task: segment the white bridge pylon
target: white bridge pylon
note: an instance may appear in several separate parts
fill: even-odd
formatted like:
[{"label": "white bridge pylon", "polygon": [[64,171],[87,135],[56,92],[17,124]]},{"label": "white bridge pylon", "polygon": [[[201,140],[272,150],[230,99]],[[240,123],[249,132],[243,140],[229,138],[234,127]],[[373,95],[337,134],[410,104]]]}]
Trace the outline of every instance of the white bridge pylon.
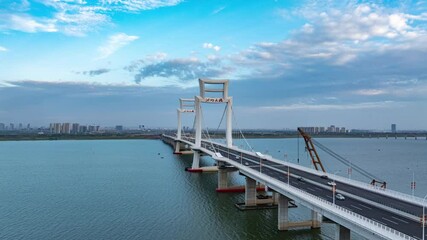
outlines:
[{"label": "white bridge pylon", "polygon": [[[193,113],[195,112],[194,105],[194,99],[187,99],[181,98],[179,99],[180,103],[180,107],[177,110],[178,123],[177,130],[177,139],[180,140],[182,139],[182,113]],[[177,141],[175,145],[175,152],[176,154],[180,153],[181,149],[181,145],[179,141]]]},{"label": "white bridge pylon", "polygon": [[[228,88],[229,80],[219,80],[199,79],[200,96],[195,96],[194,102],[195,100],[195,140],[194,155],[193,160],[192,169],[198,169],[200,161],[200,152],[197,150],[201,148],[202,128],[202,118],[201,103],[221,104],[223,103],[227,104],[226,115],[226,143],[227,147],[232,147],[232,97],[228,96]],[[209,97],[209,94],[214,94],[215,97]]]}]

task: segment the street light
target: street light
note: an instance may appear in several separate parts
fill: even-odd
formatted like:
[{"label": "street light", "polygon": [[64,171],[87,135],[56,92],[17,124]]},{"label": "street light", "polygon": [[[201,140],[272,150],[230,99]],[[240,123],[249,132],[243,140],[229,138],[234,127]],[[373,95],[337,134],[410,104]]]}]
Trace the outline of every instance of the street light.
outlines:
[{"label": "street light", "polygon": [[425,219],[425,201],[427,197],[427,195],[425,195],[425,197],[423,199],[423,207],[422,222],[422,240],[426,239],[425,238],[425,222],[426,224]]},{"label": "street light", "polygon": [[285,161],[287,164],[287,180],[289,186],[290,184],[290,176],[289,163],[287,159],[287,154],[284,154]]},{"label": "street light", "polygon": [[[333,199],[333,205],[335,205],[335,198],[336,186],[335,179],[334,177],[332,185]],[[341,171],[339,170],[337,171],[335,171],[334,174],[335,175],[339,172]]]}]

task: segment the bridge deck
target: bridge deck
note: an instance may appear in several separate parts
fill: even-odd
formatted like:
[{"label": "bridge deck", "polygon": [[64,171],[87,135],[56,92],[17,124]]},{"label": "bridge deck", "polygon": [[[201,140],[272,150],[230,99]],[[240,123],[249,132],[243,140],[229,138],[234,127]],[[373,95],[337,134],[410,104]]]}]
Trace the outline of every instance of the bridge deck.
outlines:
[{"label": "bridge deck", "polygon": [[[270,158],[266,156],[258,156],[253,153],[233,147],[234,148],[228,148],[222,144],[216,143],[209,141],[202,141],[201,148],[193,148],[195,150],[204,152],[214,157],[221,156],[228,160],[227,162],[240,170],[244,170],[245,167],[256,171],[261,175],[265,175],[279,181],[284,185],[290,185],[320,198],[328,202],[333,202],[332,191],[332,187],[328,183],[334,179],[336,186],[337,192],[345,196],[345,200],[340,200],[336,199],[335,204],[350,211],[407,235],[407,239],[422,239],[422,224],[420,220],[423,208],[419,199],[412,198],[411,196],[395,196],[384,190],[373,189],[373,187],[359,183],[354,184],[355,180],[348,180],[329,174],[327,179],[321,177],[325,173],[317,172],[308,168]],[[180,141],[190,145],[194,145],[194,139],[187,138]],[[291,175],[288,177],[288,170]]]}]

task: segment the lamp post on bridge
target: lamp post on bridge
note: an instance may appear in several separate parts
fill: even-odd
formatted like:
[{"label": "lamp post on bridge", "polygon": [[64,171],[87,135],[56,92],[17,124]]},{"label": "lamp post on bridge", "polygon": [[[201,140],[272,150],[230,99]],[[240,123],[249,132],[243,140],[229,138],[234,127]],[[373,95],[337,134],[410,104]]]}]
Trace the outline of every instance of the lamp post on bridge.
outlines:
[{"label": "lamp post on bridge", "polygon": [[284,158],[286,163],[287,163],[287,182],[289,186],[290,184],[290,174],[289,163],[287,158],[287,154],[284,154]]},{"label": "lamp post on bridge", "polygon": [[[332,184],[333,199],[333,205],[335,205],[335,198],[336,186],[335,179],[334,177]],[[334,174],[335,175],[339,172],[341,171],[339,170],[337,171],[335,171]]]}]

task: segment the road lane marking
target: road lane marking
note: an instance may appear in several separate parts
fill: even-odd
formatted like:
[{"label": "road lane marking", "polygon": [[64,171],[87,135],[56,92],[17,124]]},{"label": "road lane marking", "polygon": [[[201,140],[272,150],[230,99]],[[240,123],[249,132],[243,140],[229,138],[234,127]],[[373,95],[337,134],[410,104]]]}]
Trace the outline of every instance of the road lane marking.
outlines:
[{"label": "road lane marking", "polygon": [[372,220],[377,222],[385,226],[389,226],[387,224],[376,219],[372,218],[371,217]]},{"label": "road lane marking", "polygon": [[363,211],[363,209],[358,207],[351,204],[350,205],[350,206],[359,210]]},{"label": "road lane marking", "polygon": [[372,210],[372,208],[362,204],[359,204],[360,206],[366,208],[370,210]]},{"label": "road lane marking", "polygon": [[314,192],[317,191],[311,188],[307,187],[307,190],[309,190]]},{"label": "road lane marking", "polygon": [[404,220],[393,216],[392,216],[390,216],[394,219],[400,221],[407,224],[410,223]]},{"label": "road lane marking", "polygon": [[396,222],[383,217],[381,217],[382,219],[392,223],[396,225],[398,225],[398,223]]}]

